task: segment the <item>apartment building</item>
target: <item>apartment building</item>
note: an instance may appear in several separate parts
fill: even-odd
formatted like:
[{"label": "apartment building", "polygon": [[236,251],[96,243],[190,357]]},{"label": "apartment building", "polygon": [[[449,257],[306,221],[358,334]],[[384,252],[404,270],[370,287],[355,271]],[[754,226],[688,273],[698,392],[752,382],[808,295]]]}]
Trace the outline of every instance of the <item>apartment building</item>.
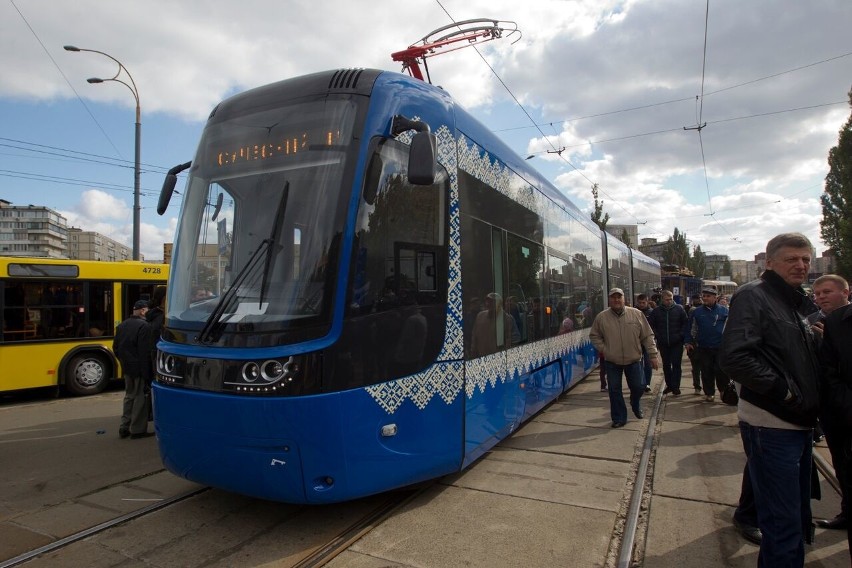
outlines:
[{"label": "apartment building", "polygon": [[8,201],[0,199],[0,256],[21,256],[55,258],[67,258],[67,222],[64,216],[47,207],[32,205],[21,206],[13,205]]}]

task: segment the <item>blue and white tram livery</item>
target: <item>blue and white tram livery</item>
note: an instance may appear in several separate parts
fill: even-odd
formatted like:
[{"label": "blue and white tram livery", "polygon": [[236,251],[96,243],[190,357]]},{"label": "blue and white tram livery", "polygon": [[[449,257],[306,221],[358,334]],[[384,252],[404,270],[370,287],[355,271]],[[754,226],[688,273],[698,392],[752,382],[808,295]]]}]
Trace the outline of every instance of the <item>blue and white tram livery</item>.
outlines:
[{"label": "blue and white tram livery", "polygon": [[[173,170],[157,210],[165,211],[179,169],[189,169],[172,256],[166,317],[153,388],[156,431],[164,465],[173,473],[199,483],[265,499],[296,503],[338,503],[462,470],[591,370],[597,359],[587,335],[593,317],[604,308],[604,288],[608,283],[605,244],[600,230],[548,182],[438,88],[395,72],[344,69],[293,78],[226,99],[210,115],[193,162]],[[196,294],[203,287],[217,295]]]}]

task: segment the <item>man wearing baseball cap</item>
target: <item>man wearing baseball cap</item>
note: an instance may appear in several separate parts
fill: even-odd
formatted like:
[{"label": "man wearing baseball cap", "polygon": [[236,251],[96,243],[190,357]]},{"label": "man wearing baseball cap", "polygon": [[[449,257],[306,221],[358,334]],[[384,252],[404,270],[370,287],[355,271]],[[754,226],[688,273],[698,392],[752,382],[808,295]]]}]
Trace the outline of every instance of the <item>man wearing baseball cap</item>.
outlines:
[{"label": "man wearing baseball cap", "polygon": [[644,416],[640,403],[644,390],[642,362],[642,347],[648,352],[653,370],[659,369],[658,354],[653,333],[644,314],[640,310],[625,305],[624,291],[620,288],[612,288],[609,292],[609,308],[597,315],[590,331],[590,339],[597,350],[603,355],[609,394],[612,428],[619,428],[624,426],[627,420],[627,410],[622,391],[622,373],[626,378],[630,394],[631,407],[635,416],[641,420]]},{"label": "man wearing baseball cap", "polygon": [[151,330],[144,316],[148,308],[148,301],[139,299],[133,306],[133,314],[117,326],[113,344],[113,351],[121,363],[125,384],[125,394],[119,434],[121,438],[137,439],[155,435],[147,432],[148,407],[144,391],[150,375],[149,349]]},{"label": "man wearing baseball cap", "polygon": [[705,400],[712,403],[715,399],[715,392],[717,387],[721,395],[728,382],[726,375],[721,370],[719,358],[719,348],[722,341],[722,335],[728,315],[728,308],[717,303],[718,291],[712,287],[704,287],[701,296],[703,305],[694,309],[689,315],[689,319],[684,336],[684,345],[688,354],[694,353],[694,359],[699,365]]}]

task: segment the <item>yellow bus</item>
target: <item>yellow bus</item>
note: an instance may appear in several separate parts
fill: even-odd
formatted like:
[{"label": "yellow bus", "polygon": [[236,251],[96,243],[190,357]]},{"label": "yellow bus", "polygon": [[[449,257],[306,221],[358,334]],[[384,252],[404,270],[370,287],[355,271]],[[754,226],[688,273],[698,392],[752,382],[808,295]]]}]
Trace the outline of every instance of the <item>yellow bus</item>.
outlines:
[{"label": "yellow bus", "polygon": [[120,377],[120,368],[111,348],[116,326],[132,312],[132,306],[136,300],[150,298],[156,285],[166,284],[169,265],[144,263],[137,261],[108,262],[16,257],[0,257],[0,321],[2,328],[0,339],[0,392],[51,386],[58,386],[75,395],[95,394],[103,390],[111,379]]}]

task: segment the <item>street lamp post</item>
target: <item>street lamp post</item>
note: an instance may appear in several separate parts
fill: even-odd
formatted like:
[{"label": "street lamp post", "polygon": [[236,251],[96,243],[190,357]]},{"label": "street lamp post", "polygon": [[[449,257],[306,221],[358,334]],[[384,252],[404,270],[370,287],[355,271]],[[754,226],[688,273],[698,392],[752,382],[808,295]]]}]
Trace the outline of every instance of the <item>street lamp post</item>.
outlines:
[{"label": "street lamp post", "polygon": [[[112,60],[119,66],[115,75],[109,79],[93,78],[86,79],[88,83],[95,84],[113,81],[125,85],[132,93],[136,102],[135,110],[136,114],[135,131],[134,189],[133,228],[133,239],[132,250],[133,260],[140,260],[140,214],[141,210],[140,199],[140,158],[141,136],[141,114],[138,90],[130,73],[122,63],[110,55],[101,51],[87,49],[66,45],[64,49],[71,52],[90,52],[102,55]],[[118,78],[122,71],[129,77],[130,84]]]}]

